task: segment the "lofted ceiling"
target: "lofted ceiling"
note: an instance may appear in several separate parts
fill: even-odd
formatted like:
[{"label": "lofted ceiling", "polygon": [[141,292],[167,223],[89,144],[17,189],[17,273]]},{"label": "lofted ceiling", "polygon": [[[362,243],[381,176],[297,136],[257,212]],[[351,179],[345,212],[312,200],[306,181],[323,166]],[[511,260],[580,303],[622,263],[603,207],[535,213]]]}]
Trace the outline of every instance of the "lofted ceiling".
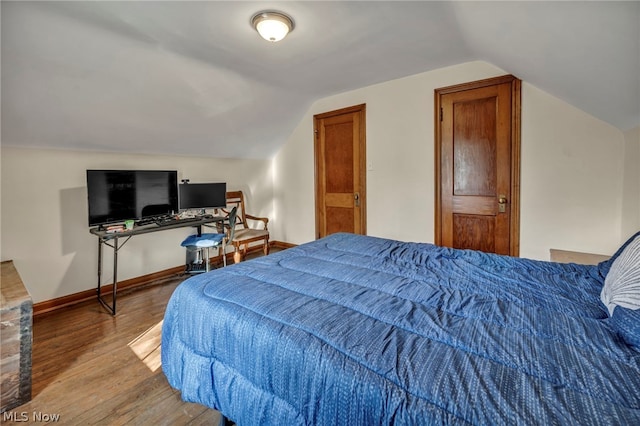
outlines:
[{"label": "lofted ceiling", "polygon": [[[2,116],[2,144],[8,146],[56,148],[80,150],[256,158],[269,158],[286,140],[314,101],[334,94],[414,74],[471,61],[482,59],[624,131],[640,125],[640,2],[580,1],[537,2],[431,1],[286,1],[282,2],[208,1],[1,2]],[[285,40],[268,44],[248,24],[253,14],[265,8],[290,13],[297,27]]]}]

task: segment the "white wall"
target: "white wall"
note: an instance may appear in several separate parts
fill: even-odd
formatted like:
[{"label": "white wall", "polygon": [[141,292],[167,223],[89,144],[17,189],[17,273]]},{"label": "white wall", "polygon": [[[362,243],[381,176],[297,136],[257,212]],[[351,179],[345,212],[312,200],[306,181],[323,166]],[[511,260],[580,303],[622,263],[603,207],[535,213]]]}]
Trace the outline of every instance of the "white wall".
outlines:
[{"label": "white wall", "polygon": [[[141,155],[127,155],[10,148],[2,147],[1,152],[1,260],[13,260],[34,301],[38,302],[95,288],[97,280],[97,238],[88,232],[87,217],[86,169],[163,169],[178,170],[178,180],[187,178],[194,182],[226,181],[229,189],[242,189],[246,195],[251,214],[272,216],[272,173],[270,160],[241,160]],[[118,280],[124,280],[182,265],[185,260],[185,250],[179,245],[183,238],[193,232],[191,227],[135,236],[119,252]],[[106,254],[103,283],[107,284],[112,282],[110,249]]]},{"label": "white wall", "polygon": [[623,238],[628,238],[636,232],[640,231],[640,127],[625,132],[624,173],[624,182],[622,220],[622,234]]},{"label": "white wall", "polygon": [[[367,173],[368,234],[410,241],[434,242],[434,89],[460,83],[502,75],[507,73],[485,62],[471,62],[424,73],[367,87],[322,99],[314,103],[287,142],[274,158],[274,180],[275,208],[278,215],[277,231],[281,239],[295,243],[302,243],[314,239],[313,115],[361,103],[367,104],[367,162],[373,166]],[[580,111],[532,86],[525,81],[522,90],[521,256],[542,259],[549,259],[549,248],[554,248],[611,254],[620,243],[621,216],[623,136],[620,131]]]},{"label": "white wall", "polygon": [[521,218],[521,255],[548,260],[548,248],[554,248],[604,254],[612,254],[621,243],[621,222],[624,139],[622,132],[603,122],[529,84],[523,84],[522,106],[522,164],[521,177],[522,195]]}]

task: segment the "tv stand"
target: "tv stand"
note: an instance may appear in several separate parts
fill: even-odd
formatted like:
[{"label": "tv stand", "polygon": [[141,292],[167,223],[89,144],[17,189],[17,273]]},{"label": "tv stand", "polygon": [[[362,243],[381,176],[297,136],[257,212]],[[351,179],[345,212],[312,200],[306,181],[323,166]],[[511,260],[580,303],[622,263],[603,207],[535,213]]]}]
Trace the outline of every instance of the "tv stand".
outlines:
[{"label": "tv stand", "polygon": [[[96,291],[98,300],[112,315],[116,315],[118,254],[119,250],[134,236],[166,230],[188,227],[196,227],[199,236],[201,234],[202,226],[225,221],[226,217],[216,216],[205,216],[195,219],[183,220],[177,219],[170,223],[159,225],[155,223],[142,226],[137,226],[130,230],[126,230],[119,232],[109,232],[102,226],[89,229],[90,233],[97,236],[98,240],[98,256],[97,287]],[[104,245],[112,248],[113,254],[113,287],[111,304],[104,299],[102,292],[102,270],[103,248]]]}]

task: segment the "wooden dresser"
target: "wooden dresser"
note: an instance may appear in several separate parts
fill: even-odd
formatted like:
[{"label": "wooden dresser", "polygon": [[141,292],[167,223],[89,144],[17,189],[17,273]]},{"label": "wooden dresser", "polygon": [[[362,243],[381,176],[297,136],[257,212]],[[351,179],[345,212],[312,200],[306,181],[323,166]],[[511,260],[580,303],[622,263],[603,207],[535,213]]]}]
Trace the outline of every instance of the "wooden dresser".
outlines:
[{"label": "wooden dresser", "polygon": [[594,265],[606,260],[607,260],[611,257],[607,255],[570,251],[555,249],[550,249],[550,260],[555,262],[566,263],[570,263]]},{"label": "wooden dresser", "polygon": [[31,400],[32,370],[32,318],[33,304],[31,298],[14,266],[12,261],[1,262],[0,301],[0,344],[1,362],[0,366],[1,382],[1,407],[0,412],[4,412],[27,402]]}]

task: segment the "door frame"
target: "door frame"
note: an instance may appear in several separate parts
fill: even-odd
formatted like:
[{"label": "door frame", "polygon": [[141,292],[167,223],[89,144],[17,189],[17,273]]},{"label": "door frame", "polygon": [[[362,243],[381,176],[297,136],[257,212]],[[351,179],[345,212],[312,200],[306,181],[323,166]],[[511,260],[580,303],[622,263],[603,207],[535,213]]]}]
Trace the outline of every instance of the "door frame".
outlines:
[{"label": "door frame", "polygon": [[510,214],[510,256],[519,256],[520,240],[520,175],[521,153],[521,80],[512,75],[506,75],[498,77],[491,78],[434,89],[434,124],[435,134],[434,138],[435,156],[435,244],[440,246],[442,241],[441,186],[441,139],[442,135],[441,122],[442,114],[441,99],[442,95],[507,83],[511,83],[511,192],[509,204],[511,209]]},{"label": "door frame", "polygon": [[360,104],[314,115],[314,124],[313,128],[314,134],[314,170],[315,202],[315,236],[320,239],[324,217],[323,207],[325,198],[324,186],[320,181],[320,163],[324,161],[324,153],[320,151],[319,135],[318,125],[321,120],[340,115],[358,113],[359,117],[359,133],[358,138],[359,162],[359,171],[358,175],[359,183],[359,188],[354,188],[359,194],[360,203],[359,212],[361,228],[361,234],[366,236],[367,230],[366,222],[367,215],[366,172],[366,104]]}]

